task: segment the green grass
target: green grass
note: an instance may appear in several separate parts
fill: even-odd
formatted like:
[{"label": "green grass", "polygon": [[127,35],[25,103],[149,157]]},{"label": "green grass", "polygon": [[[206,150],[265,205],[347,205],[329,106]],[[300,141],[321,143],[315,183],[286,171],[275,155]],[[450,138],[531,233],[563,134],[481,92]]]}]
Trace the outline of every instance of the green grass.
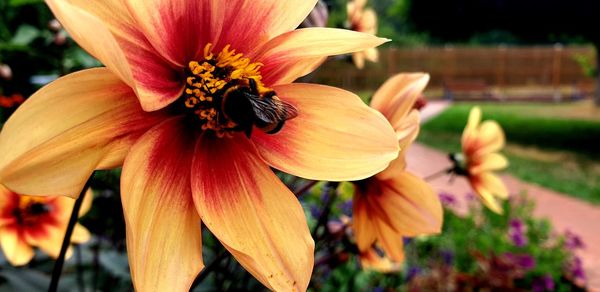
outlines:
[{"label": "green grass", "polygon": [[[507,171],[522,180],[530,182],[595,203],[600,205],[600,155],[599,151],[600,127],[600,121],[594,120],[555,118],[548,116],[546,110],[551,105],[521,105],[483,104],[482,109],[485,119],[493,119],[498,121],[505,130],[509,144],[504,151],[510,161],[510,165]],[[441,150],[451,152],[460,151],[460,137],[470,109],[474,104],[455,104],[438,116],[423,125],[419,138],[420,142]]]}]

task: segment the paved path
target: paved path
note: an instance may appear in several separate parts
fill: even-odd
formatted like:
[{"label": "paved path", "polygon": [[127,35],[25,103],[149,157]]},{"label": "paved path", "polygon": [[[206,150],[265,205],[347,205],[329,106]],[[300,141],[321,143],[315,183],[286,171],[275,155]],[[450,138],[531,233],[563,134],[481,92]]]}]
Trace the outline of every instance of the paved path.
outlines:
[{"label": "paved path", "polygon": [[[503,179],[511,193],[517,194],[525,190],[530,198],[534,200],[536,205],[534,215],[541,218],[548,218],[556,230],[561,233],[568,230],[580,236],[585,244],[585,248],[578,253],[583,259],[590,291],[600,291],[600,244],[596,244],[600,241],[600,207],[592,205],[583,201],[528,183],[523,182],[516,178],[509,175],[504,175]],[[408,151],[408,167],[415,173],[424,177],[449,167],[451,163],[448,159],[446,154],[420,144],[415,143]],[[472,192],[466,180],[462,178],[457,178],[450,183],[448,176],[442,176],[430,181],[437,190],[451,193],[458,196],[462,206],[466,205],[465,195]],[[429,103],[424,109],[431,108],[422,112],[422,120],[427,120],[444,110],[448,106],[447,102],[434,102]]]}]

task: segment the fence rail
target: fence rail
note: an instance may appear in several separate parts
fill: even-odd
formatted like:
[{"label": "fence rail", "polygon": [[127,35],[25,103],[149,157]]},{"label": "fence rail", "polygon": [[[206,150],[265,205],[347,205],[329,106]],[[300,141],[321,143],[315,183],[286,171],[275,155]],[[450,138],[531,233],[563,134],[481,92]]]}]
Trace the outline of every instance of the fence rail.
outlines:
[{"label": "fence rail", "polygon": [[363,70],[358,70],[350,63],[348,58],[334,58],[327,61],[319,70],[309,77],[313,81],[354,90],[371,90],[375,89],[390,76],[399,72],[428,72],[431,76],[430,87],[441,87],[450,82],[467,82],[484,83],[491,87],[524,86],[540,86],[557,87],[567,85],[574,85],[591,91],[594,85],[594,81],[592,77],[586,75],[584,68],[576,59],[582,60],[593,66],[595,62],[596,55],[593,46],[550,46],[516,47],[500,46],[496,47],[436,47],[414,48],[389,48],[380,50],[380,63],[370,64]]}]

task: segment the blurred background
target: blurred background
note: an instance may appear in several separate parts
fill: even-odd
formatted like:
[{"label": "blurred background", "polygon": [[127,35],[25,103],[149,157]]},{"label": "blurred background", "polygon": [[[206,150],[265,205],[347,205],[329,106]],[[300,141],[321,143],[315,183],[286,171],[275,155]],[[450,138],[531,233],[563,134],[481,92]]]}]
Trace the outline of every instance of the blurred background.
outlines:
[{"label": "blurred background", "polygon": [[[600,47],[600,2],[593,0],[560,1],[556,0],[370,0],[367,5],[377,13],[378,35],[393,40],[379,48],[379,62],[366,62],[364,69],[356,69],[349,56],[331,58],[318,70],[305,78],[309,81],[344,88],[355,92],[366,101],[388,77],[401,72],[428,72],[432,79],[425,93],[427,103],[422,112],[423,123],[417,144],[410,151],[409,162],[417,173],[427,176],[440,170],[447,161],[445,152],[460,152],[460,137],[470,109],[476,105],[481,106],[485,118],[498,121],[505,130],[508,144],[503,152],[511,161],[504,178],[513,194],[527,194],[505,204],[505,215],[499,216],[474,206],[467,186],[444,176],[432,182],[443,195],[446,212],[443,236],[407,241],[407,261],[401,272],[389,275],[360,271],[356,259],[339,256],[315,269],[311,290],[393,290],[400,287],[411,290],[459,290],[463,287],[496,288],[547,291],[557,290],[570,291],[585,288],[600,289],[600,248],[593,243],[600,239],[600,116],[600,77],[598,51]],[[0,121],[4,122],[24,100],[43,85],[67,73],[101,65],[72,41],[41,0],[0,0]],[[61,285],[66,291],[108,290],[129,291],[131,287],[125,251],[123,221],[118,194],[118,171],[99,173],[91,186],[96,190],[93,210],[81,221],[94,235],[92,242],[76,248],[75,259],[68,262]],[[40,254],[25,268],[15,269],[2,262],[0,269],[0,289],[11,291],[45,291],[53,260]],[[197,291],[261,288],[229,257],[219,265],[224,273],[209,276]],[[323,2],[329,11],[328,27],[347,27],[346,0],[328,0]],[[302,199],[311,225],[316,223],[323,192],[316,188]],[[340,194],[342,199],[332,212],[334,218],[349,215],[351,196]],[[216,240],[208,238],[206,259],[216,258],[220,247]],[[527,238],[524,244],[516,243],[515,235]],[[299,182],[287,177],[289,186]],[[501,283],[491,284],[495,279],[502,279]]]}]

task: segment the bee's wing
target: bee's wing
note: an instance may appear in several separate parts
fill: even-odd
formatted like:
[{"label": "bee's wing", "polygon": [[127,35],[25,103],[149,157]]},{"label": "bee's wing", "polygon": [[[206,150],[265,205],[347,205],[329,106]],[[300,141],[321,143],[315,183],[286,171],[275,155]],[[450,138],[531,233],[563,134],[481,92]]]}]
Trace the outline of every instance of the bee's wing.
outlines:
[{"label": "bee's wing", "polygon": [[250,102],[254,111],[256,118],[266,123],[273,123],[288,120],[293,118],[298,115],[297,109],[292,105],[286,102],[276,99],[271,99],[249,98]]}]

